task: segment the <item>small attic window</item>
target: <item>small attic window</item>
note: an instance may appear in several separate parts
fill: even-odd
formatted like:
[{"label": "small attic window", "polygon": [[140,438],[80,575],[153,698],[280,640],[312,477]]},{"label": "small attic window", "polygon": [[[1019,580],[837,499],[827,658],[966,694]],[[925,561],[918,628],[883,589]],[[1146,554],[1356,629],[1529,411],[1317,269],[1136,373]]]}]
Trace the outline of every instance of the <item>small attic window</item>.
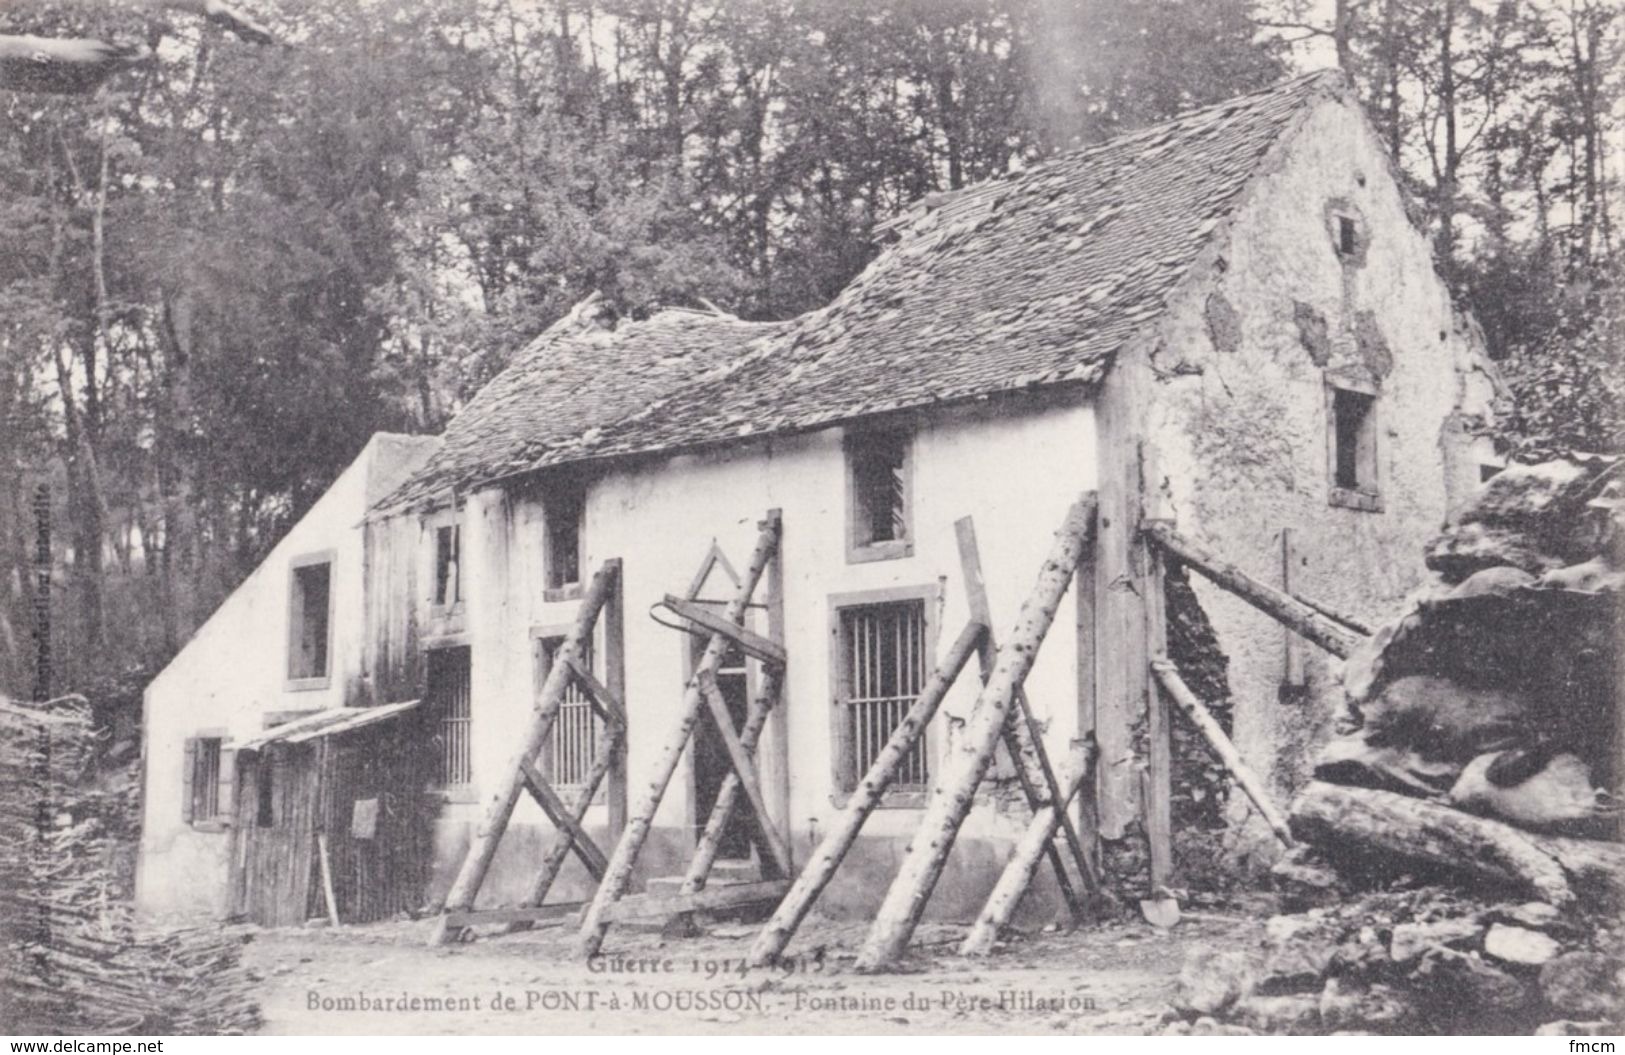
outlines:
[{"label": "small attic window", "polygon": [[1339,253],[1345,256],[1352,256],[1357,250],[1357,225],[1353,218],[1341,215],[1338,219],[1338,247]]},{"label": "small attic window", "polygon": [[847,547],[849,563],[909,556],[912,552],[911,525],[911,437],[907,432],[895,430],[867,430],[847,435],[846,443],[848,498],[848,528]]},{"label": "small attic window", "polygon": [[1377,445],[1376,393],[1332,385],[1328,388],[1328,440],[1331,476],[1330,499],[1332,505],[1380,512]]},{"label": "small attic window", "polygon": [[582,562],[582,524],[585,502],[585,489],[582,482],[565,478],[555,481],[545,493],[543,503],[544,535],[544,600],[570,600],[579,594]]}]

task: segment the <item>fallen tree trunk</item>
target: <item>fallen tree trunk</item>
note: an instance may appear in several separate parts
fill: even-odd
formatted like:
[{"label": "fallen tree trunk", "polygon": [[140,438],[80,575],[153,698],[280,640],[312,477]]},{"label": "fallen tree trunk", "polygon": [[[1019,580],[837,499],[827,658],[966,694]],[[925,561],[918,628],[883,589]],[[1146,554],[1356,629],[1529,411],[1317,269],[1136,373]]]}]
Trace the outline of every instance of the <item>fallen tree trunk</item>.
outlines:
[{"label": "fallen tree trunk", "polygon": [[1380,790],[1345,786],[1312,781],[1291,804],[1290,824],[1294,837],[1318,847],[1334,864],[1347,863],[1367,872],[1391,861],[1393,870],[1410,870],[1418,865],[1452,873],[1470,881],[1499,886],[1514,886],[1532,896],[1561,907],[1582,898],[1592,901],[1619,901],[1625,893],[1625,846],[1615,843],[1539,834],[1467,813],[1442,804]]}]

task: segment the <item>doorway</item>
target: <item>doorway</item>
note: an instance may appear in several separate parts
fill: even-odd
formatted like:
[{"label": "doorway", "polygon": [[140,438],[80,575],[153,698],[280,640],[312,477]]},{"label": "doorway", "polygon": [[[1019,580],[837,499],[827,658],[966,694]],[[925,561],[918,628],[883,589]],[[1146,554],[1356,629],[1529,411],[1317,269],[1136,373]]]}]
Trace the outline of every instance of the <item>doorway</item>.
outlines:
[{"label": "doorway", "polygon": [[[702,705],[702,716],[695,730],[693,758],[693,835],[696,842],[703,833],[726,776],[732,769],[731,760],[708,707]],[[742,728],[748,708],[750,683],[745,656],[736,646],[730,645],[716,673],[716,680],[737,733]],[[743,794],[738,794],[719,843],[718,860],[751,860],[753,827],[748,801]],[[706,644],[703,638],[694,638],[690,656],[690,670],[697,666]]]}]

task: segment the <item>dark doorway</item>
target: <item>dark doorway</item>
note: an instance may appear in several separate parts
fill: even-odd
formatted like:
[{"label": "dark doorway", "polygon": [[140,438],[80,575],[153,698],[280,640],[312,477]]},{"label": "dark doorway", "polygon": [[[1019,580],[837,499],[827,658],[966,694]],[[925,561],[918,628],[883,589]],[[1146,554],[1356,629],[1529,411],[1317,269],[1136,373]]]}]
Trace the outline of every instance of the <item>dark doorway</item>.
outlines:
[{"label": "dark doorway", "polygon": [[[695,731],[694,752],[694,833],[696,840],[703,833],[722,785],[732,766],[726,747],[719,734],[707,706]],[[716,674],[717,683],[731,716],[736,734],[742,728],[749,703],[749,688],[745,657],[736,647],[731,646]],[[723,832],[718,855],[719,859],[739,860],[751,858],[753,824],[749,816],[750,806],[745,796],[740,793]],[[698,664],[705,642],[696,638],[691,665]]]}]

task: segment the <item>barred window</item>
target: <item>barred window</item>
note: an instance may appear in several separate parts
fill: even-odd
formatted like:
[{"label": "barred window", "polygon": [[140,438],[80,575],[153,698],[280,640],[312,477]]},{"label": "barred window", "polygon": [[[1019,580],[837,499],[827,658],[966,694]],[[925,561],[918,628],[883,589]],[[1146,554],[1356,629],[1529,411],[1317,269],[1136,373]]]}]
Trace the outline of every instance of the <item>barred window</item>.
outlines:
[{"label": "barred window", "polygon": [[[873,763],[917,699],[925,681],[927,649],[924,600],[905,601],[847,607],[839,609],[838,684],[839,727],[843,738],[841,783],[849,791]],[[917,740],[897,769],[893,787],[902,790],[924,790],[929,780],[929,757],[924,736]]]},{"label": "barred window", "polygon": [[472,725],[470,649],[466,646],[429,650],[428,655],[428,699],[435,720],[439,753],[436,780],[441,787],[465,786],[472,783],[471,740]]},{"label": "barred window", "polygon": [[[584,784],[595,759],[602,730],[594,706],[573,678],[565,692],[550,734],[544,772],[551,783],[558,787],[576,787]],[[542,638],[539,644],[537,679],[538,687],[544,683],[563,644],[563,637]],[[590,650],[583,655],[584,663],[590,668],[592,660]]]}]

